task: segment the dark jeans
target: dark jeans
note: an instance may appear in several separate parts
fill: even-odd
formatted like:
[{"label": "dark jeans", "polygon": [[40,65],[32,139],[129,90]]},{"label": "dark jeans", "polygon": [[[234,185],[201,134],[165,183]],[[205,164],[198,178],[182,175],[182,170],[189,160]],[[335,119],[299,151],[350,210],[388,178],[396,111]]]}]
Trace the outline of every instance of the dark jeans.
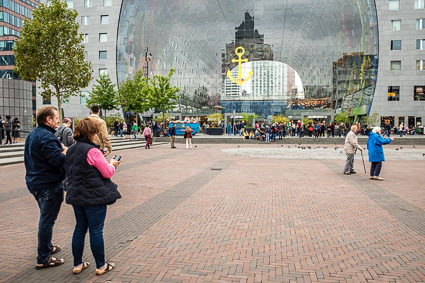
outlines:
[{"label": "dark jeans", "polygon": [[64,187],[60,186],[53,189],[49,189],[34,191],[29,190],[33,195],[37,202],[40,209],[40,214],[38,232],[38,236],[37,263],[40,264],[47,262],[50,256],[50,252],[52,248],[52,242],[51,244],[53,229],[54,225],[60,210],[61,204],[64,198],[63,188]]},{"label": "dark jeans", "polygon": [[149,135],[145,135],[146,142],[145,149],[150,148],[150,144],[151,136]]},{"label": "dark jeans", "polygon": [[100,268],[105,265],[104,245],[103,234],[103,229],[106,216],[107,206],[106,205],[91,206],[87,207],[73,206],[76,222],[72,240],[72,251],[74,258],[74,266],[77,266],[83,263],[82,257],[84,248],[85,236],[88,229],[90,236],[90,247],[94,258],[96,262],[96,268]]},{"label": "dark jeans", "polygon": [[380,174],[380,173],[382,166],[382,162],[372,162],[370,172],[370,176],[379,176]]},{"label": "dark jeans", "polygon": [[8,143],[12,144],[11,133],[11,131],[6,131],[6,139],[5,144],[9,144]]}]

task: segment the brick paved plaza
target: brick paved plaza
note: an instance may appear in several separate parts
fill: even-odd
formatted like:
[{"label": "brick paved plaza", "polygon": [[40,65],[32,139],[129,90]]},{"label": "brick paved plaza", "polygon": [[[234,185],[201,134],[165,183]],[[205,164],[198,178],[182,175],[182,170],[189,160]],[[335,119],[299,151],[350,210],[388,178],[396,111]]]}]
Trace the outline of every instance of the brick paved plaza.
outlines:
[{"label": "brick paved plaza", "polygon": [[218,282],[425,282],[425,201],[424,182],[425,148],[418,146],[395,151],[395,146],[384,147],[390,160],[385,162],[381,176],[385,178],[384,182],[370,181],[363,171],[360,155],[356,157],[355,167],[358,174],[349,176],[342,175],[344,157],[335,146],[308,149],[278,147],[274,145],[199,145],[191,150],[184,149],[180,143],[174,151],[167,145],[156,145],[150,151],[141,148],[119,151],[123,161],[113,179],[118,185],[123,198],[108,208],[104,233],[107,258],[116,263],[116,271],[96,277],[94,263],[89,247],[85,248],[85,258],[93,264],[79,275],[72,275],[71,238],[75,222],[71,206],[63,204],[54,232],[54,243],[61,245],[63,249],[58,255],[67,261],[63,266],[38,271],[34,269],[37,243],[38,208],[36,202],[26,189],[24,179],[25,172],[23,164],[0,167],[0,281],[25,282]]}]

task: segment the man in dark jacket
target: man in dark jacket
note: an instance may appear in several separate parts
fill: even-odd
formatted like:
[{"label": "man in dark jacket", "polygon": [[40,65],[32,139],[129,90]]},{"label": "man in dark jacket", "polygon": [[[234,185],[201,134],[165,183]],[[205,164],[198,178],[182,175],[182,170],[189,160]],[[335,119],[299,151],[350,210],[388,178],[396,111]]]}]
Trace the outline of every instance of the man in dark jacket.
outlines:
[{"label": "man in dark jacket", "polygon": [[176,128],[176,124],[172,124],[174,125],[170,128],[168,133],[170,137],[171,141],[171,148],[176,148],[174,142],[175,144]]},{"label": "man in dark jacket", "polygon": [[10,144],[12,144],[11,134],[12,130],[12,125],[11,116],[7,115],[6,117],[6,121],[4,122],[4,126],[6,133],[6,140],[5,145],[9,143]]},{"label": "man in dark jacket", "polygon": [[60,208],[64,196],[62,182],[65,176],[65,156],[67,149],[59,140],[55,135],[55,130],[58,126],[59,120],[57,109],[52,106],[43,106],[37,113],[36,118],[38,126],[26,137],[24,157],[26,172],[25,176],[27,187],[36,200],[40,209],[40,213],[38,233],[38,251],[36,269],[40,269],[60,265],[64,263],[64,259],[57,259],[50,255],[60,251],[60,247],[52,245],[51,241],[52,237],[53,227],[58,215]]}]

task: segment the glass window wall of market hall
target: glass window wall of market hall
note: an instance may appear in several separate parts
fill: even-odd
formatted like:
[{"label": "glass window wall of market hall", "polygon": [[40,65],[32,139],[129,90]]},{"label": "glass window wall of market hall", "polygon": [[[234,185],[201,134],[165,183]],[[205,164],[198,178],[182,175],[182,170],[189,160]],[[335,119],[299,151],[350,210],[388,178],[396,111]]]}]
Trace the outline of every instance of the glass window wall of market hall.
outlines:
[{"label": "glass window wall of market hall", "polygon": [[314,113],[347,111],[361,115],[368,112],[373,98],[378,67],[378,37],[375,1],[369,0],[232,0],[200,0],[194,1],[180,0],[166,1],[124,0],[119,21],[117,65],[118,80],[122,81],[133,76],[140,68],[148,78],[157,75],[167,75],[171,68],[176,69],[171,83],[180,88],[177,111],[196,113],[219,106],[223,113],[254,113],[262,117],[280,114],[296,117],[301,111]]}]

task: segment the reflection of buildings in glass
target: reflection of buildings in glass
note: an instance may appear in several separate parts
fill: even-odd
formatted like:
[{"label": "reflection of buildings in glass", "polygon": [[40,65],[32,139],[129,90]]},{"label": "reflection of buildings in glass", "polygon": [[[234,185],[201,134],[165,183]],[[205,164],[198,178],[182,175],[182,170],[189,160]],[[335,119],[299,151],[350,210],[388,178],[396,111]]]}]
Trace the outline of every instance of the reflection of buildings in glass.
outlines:
[{"label": "reflection of buildings in glass", "polygon": [[248,61],[258,61],[273,60],[273,51],[271,45],[264,43],[264,34],[260,34],[257,29],[255,29],[254,17],[250,16],[249,12],[245,12],[245,20],[241,24],[241,25],[235,28],[235,40],[230,43],[226,44],[225,52],[222,53],[222,72],[223,80],[226,76],[227,71],[233,68],[235,63],[232,62],[232,59],[235,59],[235,49],[240,46],[245,49],[245,53],[242,59],[248,59]]},{"label": "reflection of buildings in glass", "polygon": [[343,111],[362,106],[367,105],[371,103],[374,90],[376,67],[376,60],[374,55],[366,55],[362,52],[356,52],[358,53],[343,54],[343,56],[333,63],[333,99],[334,109],[338,111]]}]

